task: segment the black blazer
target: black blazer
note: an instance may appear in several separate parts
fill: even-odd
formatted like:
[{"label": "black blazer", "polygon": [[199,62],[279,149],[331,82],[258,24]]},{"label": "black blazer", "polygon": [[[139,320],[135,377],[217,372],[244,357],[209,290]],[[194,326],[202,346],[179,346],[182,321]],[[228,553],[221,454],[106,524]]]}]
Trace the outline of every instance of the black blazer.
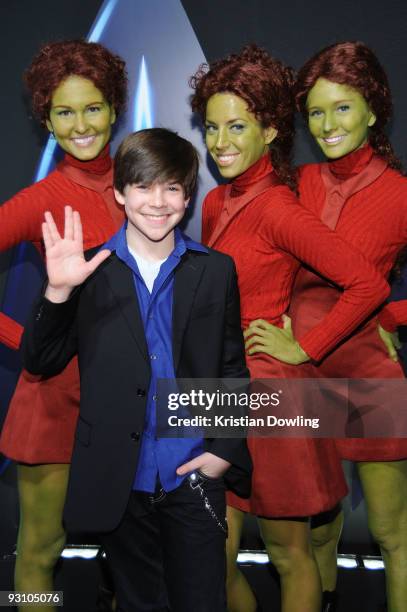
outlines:
[{"label": "black blazer", "polygon": [[[150,366],[146,342],[131,270],[113,253],[83,285],[74,290],[67,302],[55,305],[42,297],[35,305],[25,329],[23,344],[24,367],[30,372],[48,376],[57,374],[65,367],[74,354],[78,353],[81,384],[80,414],[77,427],[64,517],[67,528],[74,531],[111,531],[118,525],[126,509],[135,476],[150,378]],[[177,378],[248,377],[240,319],[239,298],[233,259],[210,249],[208,253],[187,250],[175,272],[173,314],[173,355]],[[244,439],[214,439],[206,441],[205,449],[233,463],[225,476],[227,486],[242,496],[249,496],[251,463]]]}]

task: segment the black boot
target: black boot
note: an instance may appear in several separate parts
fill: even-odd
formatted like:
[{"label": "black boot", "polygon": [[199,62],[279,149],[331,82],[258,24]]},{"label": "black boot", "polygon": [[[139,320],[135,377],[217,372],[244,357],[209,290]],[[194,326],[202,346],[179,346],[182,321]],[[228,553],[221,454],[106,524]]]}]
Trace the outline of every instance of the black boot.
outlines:
[{"label": "black boot", "polygon": [[336,591],[324,591],[322,595],[322,612],[335,612],[337,609],[337,595]]}]

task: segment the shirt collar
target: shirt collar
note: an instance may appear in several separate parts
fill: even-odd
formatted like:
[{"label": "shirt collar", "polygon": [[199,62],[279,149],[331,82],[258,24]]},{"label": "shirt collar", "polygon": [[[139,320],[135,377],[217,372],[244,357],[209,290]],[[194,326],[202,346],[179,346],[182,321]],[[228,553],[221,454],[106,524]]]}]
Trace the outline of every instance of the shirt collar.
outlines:
[{"label": "shirt collar", "polygon": [[[177,226],[175,229],[175,247],[171,254],[179,258],[184,254],[186,250],[192,250],[205,253],[209,252],[208,248],[192,239],[181,231]],[[117,255],[123,259],[127,259],[128,252],[126,235],[127,219],[120,229],[107,241],[103,247],[112,251],[116,251]]]}]

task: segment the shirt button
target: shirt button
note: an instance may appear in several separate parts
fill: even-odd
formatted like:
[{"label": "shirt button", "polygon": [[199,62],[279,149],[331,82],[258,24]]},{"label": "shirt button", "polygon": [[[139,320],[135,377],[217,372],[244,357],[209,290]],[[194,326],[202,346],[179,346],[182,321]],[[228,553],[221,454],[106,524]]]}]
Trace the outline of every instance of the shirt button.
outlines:
[{"label": "shirt button", "polygon": [[159,397],[155,394],[154,396],[153,394],[152,400],[156,402],[158,398]]},{"label": "shirt button", "polygon": [[142,397],[144,397],[146,395],[146,391],[143,389],[139,388],[138,390],[137,388],[137,396]]},{"label": "shirt button", "polygon": [[131,435],[131,439],[134,441],[139,441],[140,437],[140,433],[138,432],[132,432]]},{"label": "shirt button", "polygon": [[150,357],[151,360],[155,360],[157,359],[157,355],[153,354],[151,354]]}]

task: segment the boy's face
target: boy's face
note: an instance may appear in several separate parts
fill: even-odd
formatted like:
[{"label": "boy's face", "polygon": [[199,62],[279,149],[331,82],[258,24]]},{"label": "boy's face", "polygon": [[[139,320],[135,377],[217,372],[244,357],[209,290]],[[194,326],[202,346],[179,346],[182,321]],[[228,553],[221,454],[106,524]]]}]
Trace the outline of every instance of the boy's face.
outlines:
[{"label": "boy's face", "polygon": [[169,181],[164,183],[156,182],[150,185],[138,184],[126,185],[123,194],[115,190],[115,195],[118,202],[124,206],[128,221],[128,237],[133,243],[141,241],[144,245],[152,247],[168,239],[172,241],[174,228],[183,218],[189,199],[185,198],[183,185]]}]

